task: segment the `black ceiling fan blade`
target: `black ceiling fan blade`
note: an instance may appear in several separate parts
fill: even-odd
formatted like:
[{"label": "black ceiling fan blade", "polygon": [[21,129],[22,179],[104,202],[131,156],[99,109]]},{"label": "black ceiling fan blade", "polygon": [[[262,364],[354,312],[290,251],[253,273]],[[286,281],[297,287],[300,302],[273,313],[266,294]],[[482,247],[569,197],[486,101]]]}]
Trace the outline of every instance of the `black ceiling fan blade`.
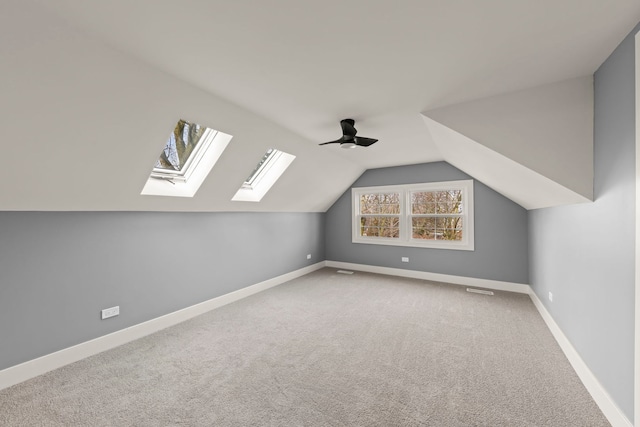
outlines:
[{"label": "black ceiling fan blade", "polygon": [[378,139],[369,138],[356,136],[354,139],[356,145],[366,147],[371,145],[378,141]]},{"label": "black ceiling fan blade", "polygon": [[378,141],[378,139],[369,138],[365,137],[360,137],[356,136],[357,132],[354,126],[355,122],[353,119],[344,119],[340,121],[340,122],[343,133],[343,137],[337,140],[318,144],[320,145],[335,144],[340,143],[342,148],[352,148],[356,146],[368,147]]},{"label": "black ceiling fan blade", "polygon": [[321,145],[325,145],[329,144],[342,143],[344,140],[344,138],[340,138],[340,139],[333,141],[322,143],[318,144]]},{"label": "black ceiling fan blade", "polygon": [[352,137],[356,135],[357,131],[354,126],[355,122],[353,119],[345,119],[340,122],[344,136],[350,136]]}]

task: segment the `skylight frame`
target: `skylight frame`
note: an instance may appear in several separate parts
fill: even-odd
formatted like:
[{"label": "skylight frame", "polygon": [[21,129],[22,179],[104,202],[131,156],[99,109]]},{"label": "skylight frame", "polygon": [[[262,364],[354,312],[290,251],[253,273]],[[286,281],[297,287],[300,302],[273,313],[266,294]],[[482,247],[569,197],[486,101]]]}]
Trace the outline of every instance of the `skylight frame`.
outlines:
[{"label": "skylight frame", "polygon": [[174,170],[154,167],[150,175],[152,178],[163,179],[167,179],[187,181],[199,164],[206,152],[213,142],[219,131],[209,128],[205,128],[203,134],[198,141],[193,151],[186,161],[184,166],[179,170]]},{"label": "skylight frame", "polygon": [[242,188],[248,189],[252,189],[257,186],[262,179],[268,174],[270,169],[274,166],[283,153],[283,152],[273,148],[269,148],[265,154],[259,162],[254,170],[251,174],[243,184]]},{"label": "skylight frame", "polygon": [[[224,151],[231,140],[233,136],[205,126],[199,125],[205,129],[180,171],[168,169],[153,167],[140,195],[148,195],[182,197],[193,197],[196,193]],[[197,124],[183,120],[191,125]]]},{"label": "skylight frame", "polygon": [[294,160],[296,156],[274,148],[269,148],[258,163],[251,174],[243,183],[240,188],[233,197],[231,201],[237,201],[260,202],[261,200]]}]

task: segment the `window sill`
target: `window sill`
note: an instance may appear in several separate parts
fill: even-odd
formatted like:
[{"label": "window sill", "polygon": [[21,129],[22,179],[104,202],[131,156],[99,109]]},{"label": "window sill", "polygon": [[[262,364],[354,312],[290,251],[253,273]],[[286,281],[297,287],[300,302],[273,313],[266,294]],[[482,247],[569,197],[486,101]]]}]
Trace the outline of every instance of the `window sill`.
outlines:
[{"label": "window sill", "polygon": [[423,241],[409,240],[411,241],[397,239],[379,238],[358,238],[356,239],[352,239],[352,243],[361,244],[368,244],[390,246],[413,247],[431,249],[444,249],[453,250],[474,251],[474,245],[463,242],[437,241]]}]

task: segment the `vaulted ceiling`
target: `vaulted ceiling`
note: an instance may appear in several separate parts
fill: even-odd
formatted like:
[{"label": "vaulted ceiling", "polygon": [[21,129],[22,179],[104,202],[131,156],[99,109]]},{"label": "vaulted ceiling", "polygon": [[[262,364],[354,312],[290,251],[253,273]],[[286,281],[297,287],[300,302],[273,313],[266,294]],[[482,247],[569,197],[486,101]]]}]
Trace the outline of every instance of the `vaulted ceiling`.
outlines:
[{"label": "vaulted ceiling", "polygon": [[[585,201],[591,197],[592,158],[592,74],[640,19],[640,3],[636,0],[546,0],[372,1],[368,0],[303,2],[291,0],[241,1],[202,1],[112,0],[107,2],[6,0],[0,4],[0,115],[4,129],[1,145],[5,161],[0,171],[0,210],[325,211],[365,169],[446,160],[527,208]],[[231,134],[234,138],[194,198],[175,198],[139,195],[151,169],[177,119],[184,118]],[[297,159],[260,203],[230,201],[233,195],[269,146],[295,154]],[[353,117],[360,134],[381,140],[369,148],[348,150],[316,144],[340,137],[339,120]],[[518,191],[522,184],[534,191]],[[549,163],[549,153],[560,161]]]}]

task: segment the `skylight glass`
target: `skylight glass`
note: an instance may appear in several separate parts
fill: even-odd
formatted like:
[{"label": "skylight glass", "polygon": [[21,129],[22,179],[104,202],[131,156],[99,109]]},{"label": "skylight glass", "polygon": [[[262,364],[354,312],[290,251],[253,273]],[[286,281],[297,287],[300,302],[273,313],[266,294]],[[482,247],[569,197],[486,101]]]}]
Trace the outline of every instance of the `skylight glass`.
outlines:
[{"label": "skylight glass", "polygon": [[266,152],[262,158],[258,163],[247,179],[244,183],[245,186],[250,186],[255,180],[261,170],[262,170],[271,158],[272,160],[277,150],[273,149],[274,148],[269,148]]},{"label": "skylight glass", "polygon": [[166,145],[154,167],[161,170],[180,171],[184,168],[199,142],[204,133],[207,128],[181,120],[180,120],[173,131],[170,135]]},{"label": "skylight glass", "polygon": [[232,138],[231,136],[204,126],[180,119],[169,136],[164,147],[155,163],[147,182],[141,193],[145,195],[155,195],[189,197],[194,195]]},{"label": "skylight glass", "polygon": [[237,192],[232,199],[234,201],[244,201],[259,202],[285,171],[295,158],[295,156],[273,148],[269,148],[262,157],[256,166]]}]

